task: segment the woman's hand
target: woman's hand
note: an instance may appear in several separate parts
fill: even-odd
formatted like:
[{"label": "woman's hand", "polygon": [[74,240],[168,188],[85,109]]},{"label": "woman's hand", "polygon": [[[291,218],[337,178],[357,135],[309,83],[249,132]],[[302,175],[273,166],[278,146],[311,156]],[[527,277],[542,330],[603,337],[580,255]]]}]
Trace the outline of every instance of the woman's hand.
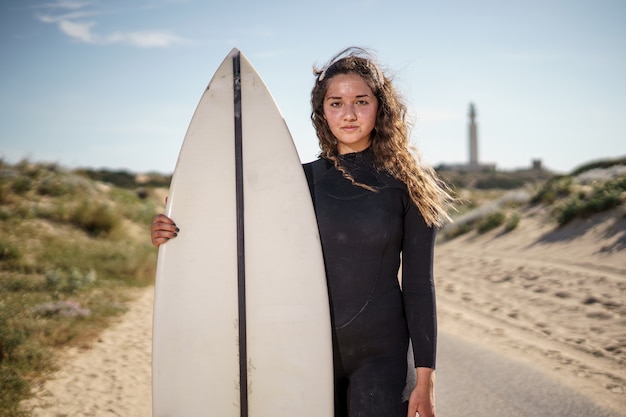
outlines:
[{"label": "woman's hand", "polygon": [[435,417],[435,401],[434,397],[435,377],[434,370],[429,368],[417,368],[417,383],[409,398],[408,412],[407,417],[415,417],[417,413],[421,417]]},{"label": "woman's hand", "polygon": [[177,236],[178,232],[180,231],[172,219],[162,214],[157,214],[153,219],[151,226],[151,236],[152,244],[157,247],[173,238]]}]

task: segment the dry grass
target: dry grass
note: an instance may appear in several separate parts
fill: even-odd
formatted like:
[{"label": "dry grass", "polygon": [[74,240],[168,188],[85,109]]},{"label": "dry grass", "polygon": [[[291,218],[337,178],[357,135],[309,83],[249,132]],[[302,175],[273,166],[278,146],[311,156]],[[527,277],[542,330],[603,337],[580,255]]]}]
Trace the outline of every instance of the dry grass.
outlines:
[{"label": "dry grass", "polygon": [[5,417],[27,416],[27,412],[20,407],[20,402],[29,397],[33,386],[55,369],[55,359],[59,348],[89,343],[116,316],[124,312],[133,287],[148,285],[153,281],[156,253],[150,244],[147,230],[150,220],[158,208],[145,189],[139,192],[100,183],[52,165],[33,164],[25,161],[13,166],[0,161],[0,409]]}]

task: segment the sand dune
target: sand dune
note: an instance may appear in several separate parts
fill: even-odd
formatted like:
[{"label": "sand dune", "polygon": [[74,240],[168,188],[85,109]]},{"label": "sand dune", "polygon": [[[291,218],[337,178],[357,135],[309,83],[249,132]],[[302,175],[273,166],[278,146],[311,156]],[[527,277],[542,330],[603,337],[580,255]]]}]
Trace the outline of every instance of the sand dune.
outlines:
[{"label": "sand dune", "polygon": [[437,246],[436,271],[440,321],[442,328],[492,347],[529,362],[552,374],[569,385],[626,414],[626,250],[626,219],[609,212],[586,220],[579,220],[559,230],[545,221],[541,212],[526,212],[517,230],[505,234],[498,230],[482,235],[470,234]]},{"label": "sand dune", "polygon": [[[559,229],[544,221],[541,213],[528,211],[515,231],[505,234],[498,230],[482,235],[469,234],[437,245],[436,265],[440,326],[448,331],[489,346],[530,363],[610,407],[626,412],[626,249],[626,220],[609,213]],[[64,356],[61,370],[38,391],[36,397],[28,403],[36,417],[91,416],[150,416],[150,354],[152,287],[142,292],[119,322],[104,332],[91,348],[84,351],[71,350]]]}]

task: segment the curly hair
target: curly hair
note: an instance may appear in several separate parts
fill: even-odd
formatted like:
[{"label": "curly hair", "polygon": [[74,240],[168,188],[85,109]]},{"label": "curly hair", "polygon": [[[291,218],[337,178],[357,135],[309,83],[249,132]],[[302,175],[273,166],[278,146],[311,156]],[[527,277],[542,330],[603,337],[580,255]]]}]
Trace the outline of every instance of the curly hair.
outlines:
[{"label": "curly hair", "polygon": [[410,144],[409,135],[410,128],[407,119],[407,108],[401,96],[369,52],[361,48],[351,47],[341,52],[331,59],[325,67],[313,69],[316,79],[311,95],[312,112],[311,117],[321,148],[320,157],[330,160],[343,175],[355,185],[376,192],[373,188],[357,182],[341,165],[338,155],[337,140],[331,131],[325,119],[323,103],[330,79],[339,74],[357,74],[365,81],[377,99],[378,105],[375,127],[371,134],[371,148],[376,169],[385,172],[406,184],[411,199],[417,206],[428,225],[439,227],[450,219],[446,211],[447,205],[454,200],[449,193],[449,189],[444,182],[440,180],[433,169],[422,164],[418,150]]}]

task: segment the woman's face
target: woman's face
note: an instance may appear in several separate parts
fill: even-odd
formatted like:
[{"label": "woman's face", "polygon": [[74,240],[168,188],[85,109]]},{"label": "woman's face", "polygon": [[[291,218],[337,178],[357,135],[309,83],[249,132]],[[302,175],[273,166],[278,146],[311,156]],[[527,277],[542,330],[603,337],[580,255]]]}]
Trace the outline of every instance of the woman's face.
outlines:
[{"label": "woman's face", "polygon": [[375,126],[378,106],[378,102],[372,91],[362,77],[353,73],[348,74],[339,74],[332,77],[328,82],[328,87],[323,102],[324,117],[331,131],[337,140],[338,153],[343,154],[362,151],[369,147],[371,140],[371,134]]}]

